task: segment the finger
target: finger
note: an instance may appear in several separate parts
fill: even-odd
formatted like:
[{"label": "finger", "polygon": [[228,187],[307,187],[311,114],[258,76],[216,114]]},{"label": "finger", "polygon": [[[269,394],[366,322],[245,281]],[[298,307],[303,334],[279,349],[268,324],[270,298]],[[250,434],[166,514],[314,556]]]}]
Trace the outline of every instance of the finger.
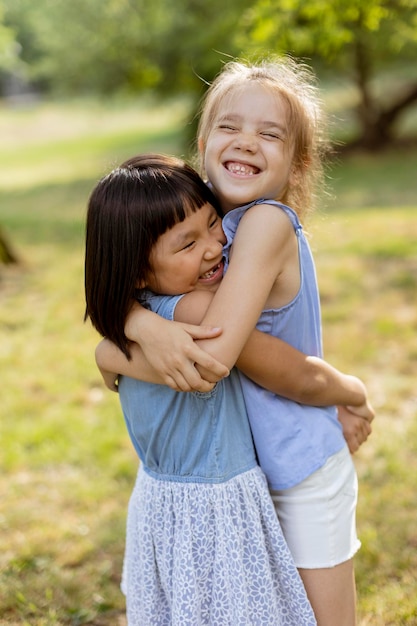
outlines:
[{"label": "finger", "polygon": [[212,374],[218,378],[222,378],[229,375],[229,369],[223,364],[218,361],[213,357],[200,348],[196,345],[194,345],[192,352],[190,355],[191,360],[205,369],[210,371]]},{"label": "finger", "polygon": [[163,383],[175,391],[179,391],[175,382],[174,379],[169,376],[165,376],[163,380]]},{"label": "finger", "polygon": [[371,427],[369,423],[366,419],[363,419],[359,418],[359,431],[361,435],[361,437],[365,439],[367,438],[371,431]]},{"label": "finger", "polygon": [[192,325],[187,323],[184,327],[185,329],[190,335],[194,339],[207,339],[219,336],[223,330],[219,327],[201,326]]},{"label": "finger", "polygon": [[364,418],[369,424],[373,421],[374,417],[374,414],[372,412],[368,411]]},{"label": "finger", "polygon": [[359,445],[361,445],[365,442],[367,441],[369,434],[367,430],[366,429],[362,429],[358,436],[358,441]]},{"label": "finger", "polygon": [[178,371],[171,375],[166,377],[165,381],[167,385],[176,391],[187,392],[194,391],[205,392],[209,391],[213,388],[214,384],[203,379],[195,368],[190,363],[186,368],[186,372]]},{"label": "finger", "polygon": [[360,418],[367,421],[367,422],[371,422],[373,419],[373,415],[371,411],[370,411],[368,407],[362,405],[361,407],[348,406],[344,407],[344,408],[357,418]]},{"label": "finger", "polygon": [[353,454],[359,449],[359,446],[356,439],[354,437],[350,437],[348,441],[348,445],[350,453]]},{"label": "finger", "polygon": [[175,377],[170,375],[166,375],[163,380],[165,385],[166,385],[175,391],[179,392],[184,391],[188,391],[190,390],[188,385],[182,377],[180,373],[176,373]]}]

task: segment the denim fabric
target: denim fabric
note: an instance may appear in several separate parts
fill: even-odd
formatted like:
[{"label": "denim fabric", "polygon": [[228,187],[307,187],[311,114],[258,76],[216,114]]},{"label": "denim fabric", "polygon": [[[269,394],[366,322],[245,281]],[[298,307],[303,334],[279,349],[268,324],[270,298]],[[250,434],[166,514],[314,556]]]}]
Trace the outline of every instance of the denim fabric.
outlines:
[{"label": "denim fabric", "polygon": [[[228,624],[275,626],[314,626],[316,621],[302,582],[282,533],[262,471],[257,464],[238,374],[233,370],[229,377],[219,382],[210,393],[179,393],[164,386],[152,385],[124,377],[120,382],[120,398],[129,431],[142,462],[135,488],[130,499],[127,520],[127,537],[122,586],[126,596],[128,626],[221,626]],[[153,310],[171,319],[178,297],[151,296],[148,301]]]},{"label": "denim fabric", "polygon": [[[165,386],[147,383],[124,377],[119,382],[119,395],[129,434],[147,473],[160,479],[196,482],[221,482],[256,466],[255,453],[238,373],[234,369],[228,377],[217,383],[212,391],[205,393],[196,392],[182,393],[176,392]],[[147,304],[157,313],[172,320],[178,297],[152,295],[147,292]]]}]

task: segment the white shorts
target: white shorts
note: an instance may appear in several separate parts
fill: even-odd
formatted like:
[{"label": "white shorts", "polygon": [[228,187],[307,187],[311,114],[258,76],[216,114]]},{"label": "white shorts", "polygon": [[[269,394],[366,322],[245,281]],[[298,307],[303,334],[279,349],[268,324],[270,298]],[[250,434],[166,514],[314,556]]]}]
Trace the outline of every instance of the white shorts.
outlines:
[{"label": "white shorts", "polygon": [[358,483],[355,468],[349,451],[347,447],[328,459],[325,465],[295,487],[285,490],[277,491],[271,490],[272,499],[285,537],[297,567],[307,569],[326,568],[333,567],[352,558],[360,546],[356,531],[356,508],[358,492]]}]

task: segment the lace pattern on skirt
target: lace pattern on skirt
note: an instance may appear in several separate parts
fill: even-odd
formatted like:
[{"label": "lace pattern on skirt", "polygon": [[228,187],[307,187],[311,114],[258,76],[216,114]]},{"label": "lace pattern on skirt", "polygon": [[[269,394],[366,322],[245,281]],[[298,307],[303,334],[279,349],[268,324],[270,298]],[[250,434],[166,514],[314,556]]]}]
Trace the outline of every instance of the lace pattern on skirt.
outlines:
[{"label": "lace pattern on skirt", "polygon": [[127,597],[128,626],[313,626],[316,622],[302,583],[282,534],[268,491],[264,474],[257,468],[220,484],[203,484],[161,481],[150,477],[141,469],[129,505],[127,527],[127,537],[122,588]]}]

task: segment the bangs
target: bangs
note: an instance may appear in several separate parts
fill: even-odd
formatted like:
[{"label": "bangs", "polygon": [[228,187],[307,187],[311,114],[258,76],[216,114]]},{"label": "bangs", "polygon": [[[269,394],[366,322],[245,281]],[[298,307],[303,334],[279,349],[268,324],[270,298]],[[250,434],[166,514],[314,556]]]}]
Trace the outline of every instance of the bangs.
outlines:
[{"label": "bangs", "polygon": [[220,206],[213,193],[201,178],[198,173],[183,161],[175,158],[156,154],[134,156],[121,165],[114,173],[119,185],[123,186],[123,190],[118,189],[123,201],[124,211],[138,240],[142,240],[142,245],[146,244],[147,250],[155,243],[159,237],[178,223],[184,221],[187,216],[197,211],[207,203],[211,204],[219,215],[222,215]]},{"label": "bangs", "polygon": [[201,178],[192,170],[161,171],[153,176],[152,185],[146,185],[146,198],[141,198],[151,210],[142,215],[147,222],[145,227],[152,244],[156,242],[158,238],[177,224],[184,221],[186,217],[202,208],[206,204],[212,205],[218,215],[222,216],[220,206],[214,194]]},{"label": "bangs", "polygon": [[206,204],[211,204],[218,214],[222,216],[221,210],[217,200],[211,190],[199,177],[194,179],[190,178],[189,174],[185,175],[181,172],[177,172],[168,178],[164,178],[163,184],[157,185],[153,190],[153,196],[152,200],[153,208],[152,220],[153,224],[153,231],[156,239],[178,223],[184,221],[186,217],[202,208]]}]

